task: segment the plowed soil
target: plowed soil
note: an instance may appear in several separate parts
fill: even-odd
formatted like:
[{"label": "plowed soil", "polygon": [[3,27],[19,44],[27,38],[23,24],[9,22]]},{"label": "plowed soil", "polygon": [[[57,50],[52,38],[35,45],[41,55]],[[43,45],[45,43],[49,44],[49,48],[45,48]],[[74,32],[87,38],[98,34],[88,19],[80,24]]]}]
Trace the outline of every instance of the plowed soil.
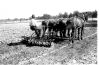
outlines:
[{"label": "plowed soil", "polygon": [[[29,37],[33,32],[34,34],[34,32],[30,30],[29,25],[28,23],[18,23],[14,24],[4,24],[0,25],[0,65],[19,65],[17,64],[22,65],[20,64],[25,65],[31,65],[29,64],[34,65],[67,65],[72,64],[70,65],[77,64],[97,64],[97,34],[91,36],[81,41],[76,42],[77,41],[75,40],[76,44],[75,42],[73,45],[73,48],[69,47],[72,45],[70,45],[68,40],[66,40],[63,42],[52,43],[52,46],[50,47],[38,46],[40,45],[36,46],[35,45],[29,46],[26,45],[28,44],[22,42],[23,38],[21,37],[24,36]],[[85,28],[84,36],[82,37],[85,37],[97,32],[97,27],[85,27]],[[44,55],[42,54],[46,54],[47,52],[48,54],[42,57],[38,57],[39,56]],[[55,50],[57,49],[58,50],[52,53],[49,53]],[[61,48],[62,46],[66,46],[62,48]],[[36,58],[37,56],[38,58]],[[34,35],[35,37],[35,34]],[[59,49],[60,48],[62,49]]]}]

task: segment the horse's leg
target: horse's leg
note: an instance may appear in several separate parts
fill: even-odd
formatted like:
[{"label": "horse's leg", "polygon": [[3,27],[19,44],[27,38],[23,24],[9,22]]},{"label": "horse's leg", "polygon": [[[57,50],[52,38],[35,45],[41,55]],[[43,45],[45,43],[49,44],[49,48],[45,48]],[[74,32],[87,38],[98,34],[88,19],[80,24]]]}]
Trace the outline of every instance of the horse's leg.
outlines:
[{"label": "horse's leg", "polygon": [[77,38],[79,41],[79,28],[77,28],[78,33]]},{"label": "horse's leg", "polygon": [[42,28],[40,31],[40,38],[42,38],[44,33],[44,30]]},{"label": "horse's leg", "polygon": [[62,37],[62,30],[60,30],[60,37]]},{"label": "horse's leg", "polygon": [[71,28],[70,31],[70,40],[71,48],[73,48],[74,44],[73,46],[74,40],[74,28]]},{"label": "horse's leg", "polygon": [[52,34],[50,33],[51,31],[49,26],[48,31],[49,36]]},{"label": "horse's leg", "polygon": [[58,30],[58,37],[62,36],[60,34],[60,30]]},{"label": "horse's leg", "polygon": [[69,41],[71,41],[71,36],[70,29],[68,29],[68,31]]},{"label": "horse's leg", "polygon": [[72,28],[72,30],[71,34],[72,38],[71,37],[72,40],[72,44],[74,41],[74,34],[75,28]]},{"label": "horse's leg", "polygon": [[56,36],[58,37],[59,36],[59,32],[56,28]]},{"label": "horse's leg", "polygon": [[69,33],[67,28],[66,32],[66,36],[69,37]]},{"label": "horse's leg", "polygon": [[52,37],[52,29],[51,27],[50,34]]},{"label": "horse's leg", "polygon": [[54,29],[52,27],[52,36],[54,36]]},{"label": "horse's leg", "polygon": [[76,38],[76,33],[77,29],[75,27],[74,32],[74,38]]},{"label": "horse's leg", "polygon": [[65,35],[67,38],[67,28],[65,32],[66,32],[66,35]]},{"label": "horse's leg", "polygon": [[61,31],[59,30],[60,38],[61,36]]},{"label": "horse's leg", "polygon": [[56,34],[58,38],[60,36],[59,31],[58,27],[57,29],[56,27]]},{"label": "horse's leg", "polygon": [[56,28],[54,26],[54,36],[56,36]]},{"label": "horse's leg", "polygon": [[44,25],[43,30],[43,37],[44,37],[46,29]]},{"label": "horse's leg", "polygon": [[64,29],[63,33],[63,37],[66,37],[66,29]]},{"label": "horse's leg", "polygon": [[63,37],[63,30],[61,30],[61,34],[62,36],[60,37]]},{"label": "horse's leg", "polygon": [[73,41],[72,40],[72,31],[74,30],[70,29],[69,32],[70,42],[71,46]]},{"label": "horse's leg", "polygon": [[68,34],[67,32],[69,38],[70,36],[70,29],[68,29]]},{"label": "horse's leg", "polygon": [[54,28],[52,28],[52,36],[54,36]]},{"label": "horse's leg", "polygon": [[46,32],[48,28],[47,27],[46,25],[45,29],[45,33],[48,33]]},{"label": "horse's leg", "polygon": [[60,30],[60,37],[62,37],[62,30]]},{"label": "horse's leg", "polygon": [[51,35],[51,28],[49,26],[48,31],[50,37]]},{"label": "horse's leg", "polygon": [[83,38],[82,37],[84,33],[84,27],[82,27],[81,30],[81,41]]},{"label": "horse's leg", "polygon": [[84,24],[82,27],[83,35],[84,33]]},{"label": "horse's leg", "polygon": [[54,36],[57,36],[57,33],[55,27],[54,30]]},{"label": "horse's leg", "polygon": [[80,30],[81,28],[79,26],[78,31],[78,40],[80,40]]},{"label": "horse's leg", "polygon": [[52,27],[50,30],[50,34],[52,37]]}]

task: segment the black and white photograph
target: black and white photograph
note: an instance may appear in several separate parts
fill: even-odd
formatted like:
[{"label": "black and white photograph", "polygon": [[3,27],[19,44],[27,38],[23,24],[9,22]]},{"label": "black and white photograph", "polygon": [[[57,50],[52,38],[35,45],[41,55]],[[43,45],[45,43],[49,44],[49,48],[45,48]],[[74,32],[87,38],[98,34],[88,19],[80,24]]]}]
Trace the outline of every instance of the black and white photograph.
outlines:
[{"label": "black and white photograph", "polygon": [[97,11],[98,4],[98,0],[0,0],[0,65],[98,65],[98,34],[98,9]]}]

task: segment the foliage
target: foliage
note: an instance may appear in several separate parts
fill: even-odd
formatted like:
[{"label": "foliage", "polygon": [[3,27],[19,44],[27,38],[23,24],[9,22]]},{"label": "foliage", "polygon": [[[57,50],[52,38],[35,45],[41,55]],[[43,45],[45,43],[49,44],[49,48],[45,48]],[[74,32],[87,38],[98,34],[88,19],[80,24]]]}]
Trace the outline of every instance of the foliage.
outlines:
[{"label": "foliage", "polygon": [[43,16],[41,16],[35,17],[38,19],[48,19],[52,18],[52,16],[48,14],[43,14]]},{"label": "foliage", "polygon": [[42,17],[44,18],[42,19],[50,19],[51,17],[52,16],[48,14],[44,14]]},{"label": "foliage", "polygon": [[79,12],[80,11],[74,11],[73,14],[73,16],[78,16]]},{"label": "foliage", "polygon": [[[64,14],[60,13],[57,15],[51,16],[53,15],[48,14],[44,14],[41,16],[36,17],[34,16],[36,15],[32,14],[33,15],[28,18],[30,19],[34,18],[39,19],[50,19],[54,18],[52,19],[61,18],[66,18],[75,16],[82,17],[83,17],[83,14],[87,21],[89,17],[90,18],[97,18],[97,11],[95,10],[96,11],[92,11],[80,12],[76,10],[77,11],[72,12],[74,13],[69,13],[69,14],[66,12],[62,13]],[[10,20],[27,20],[24,18],[19,18],[21,19],[16,18],[14,19],[9,19]],[[1,18],[0,22],[2,20]],[[9,20],[7,19],[5,19],[5,20]]]},{"label": "foliage", "polygon": [[68,17],[68,13],[66,12],[64,12],[63,17],[63,18],[67,18]]},{"label": "foliage", "polygon": [[61,18],[65,18],[70,17],[77,16],[82,18],[84,16],[86,19],[87,21],[89,17],[93,18],[97,18],[97,11],[96,10],[94,11],[88,11],[84,12],[74,11],[74,12],[69,14],[66,12],[62,13],[64,14],[60,13],[58,15],[52,16],[49,14],[43,14],[43,16],[39,16],[35,18],[39,19],[47,19],[54,18],[52,19]]},{"label": "foliage", "polygon": [[73,16],[73,14],[71,12],[68,16],[69,18]]}]

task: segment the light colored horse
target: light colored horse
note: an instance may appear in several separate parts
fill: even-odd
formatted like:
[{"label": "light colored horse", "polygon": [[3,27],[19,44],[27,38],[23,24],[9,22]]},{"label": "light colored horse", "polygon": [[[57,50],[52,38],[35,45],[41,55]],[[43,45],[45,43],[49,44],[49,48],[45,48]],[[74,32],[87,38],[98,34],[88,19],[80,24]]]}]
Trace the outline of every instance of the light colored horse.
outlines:
[{"label": "light colored horse", "polygon": [[82,37],[84,32],[84,26],[85,22],[82,18],[78,17],[71,17],[70,19],[71,23],[72,21],[71,26],[74,26],[74,34],[76,38],[76,33],[78,29],[78,40],[80,40],[81,39],[82,41]]}]

